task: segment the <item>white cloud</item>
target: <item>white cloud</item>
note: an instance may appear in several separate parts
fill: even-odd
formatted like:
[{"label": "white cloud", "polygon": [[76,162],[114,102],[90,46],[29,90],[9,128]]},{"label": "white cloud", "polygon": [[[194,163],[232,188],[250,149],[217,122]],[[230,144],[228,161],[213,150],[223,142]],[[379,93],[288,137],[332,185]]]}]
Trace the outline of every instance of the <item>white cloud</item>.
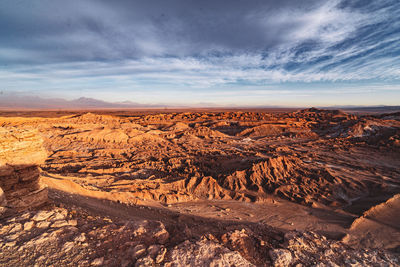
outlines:
[{"label": "white cloud", "polygon": [[[278,94],[279,86],[283,95],[289,92],[305,95],[314,93],[304,89],[300,92],[283,85],[284,83],[353,82],[359,83],[368,80],[378,80],[382,82],[372,92],[388,91],[384,83],[400,83],[400,55],[398,47],[400,36],[396,31],[400,25],[398,4],[377,9],[372,9],[378,3],[372,3],[371,10],[339,7],[340,0],[318,2],[309,8],[292,8],[284,3],[273,9],[246,9],[245,17],[235,17],[235,9],[228,9],[232,14],[206,14],[205,18],[216,19],[207,23],[195,14],[184,14],[184,20],[177,16],[174,9],[165,19],[151,9],[145,9],[146,14],[133,10],[132,16],[122,15],[116,10],[107,8],[107,4],[94,4],[84,8],[86,4],[79,2],[75,8],[68,5],[68,13],[72,19],[72,27],[55,34],[35,35],[20,47],[12,48],[0,45],[0,60],[12,62],[0,70],[0,80],[3,87],[9,90],[54,92],[58,89],[66,95],[78,92],[109,91],[122,94],[143,92],[143,97],[150,92],[178,92],[175,97],[186,92],[187,98],[199,90],[204,90],[203,98],[214,90],[216,95],[234,97],[226,91],[232,88],[232,93],[244,97],[246,91],[254,95],[262,96]],[[45,14],[47,22],[58,23],[54,14]],[[374,30],[373,25],[379,25],[388,21],[392,23],[381,27]],[[22,16],[29,17],[29,13],[12,13],[15,17]],[[341,87],[348,92],[358,93],[351,87]],[[360,32],[368,27],[372,29],[359,36]],[[333,47],[343,42],[347,44],[337,48]],[[69,17],[63,17],[62,22],[69,22]],[[398,92],[398,86],[391,90]],[[76,11],[78,21],[74,21]]]}]

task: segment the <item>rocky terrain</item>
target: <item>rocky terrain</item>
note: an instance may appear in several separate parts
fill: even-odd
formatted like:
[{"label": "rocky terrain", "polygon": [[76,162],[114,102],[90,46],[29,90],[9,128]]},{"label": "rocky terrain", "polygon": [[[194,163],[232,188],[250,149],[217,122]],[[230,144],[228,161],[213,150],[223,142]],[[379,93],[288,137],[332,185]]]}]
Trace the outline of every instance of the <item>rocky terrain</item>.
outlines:
[{"label": "rocky terrain", "polygon": [[131,113],[112,114],[80,113],[45,117],[0,117],[0,198],[2,218],[0,228],[0,266],[92,265],[105,266],[271,266],[398,266],[400,249],[400,114],[353,115],[336,110],[308,109],[290,112],[220,111]]}]

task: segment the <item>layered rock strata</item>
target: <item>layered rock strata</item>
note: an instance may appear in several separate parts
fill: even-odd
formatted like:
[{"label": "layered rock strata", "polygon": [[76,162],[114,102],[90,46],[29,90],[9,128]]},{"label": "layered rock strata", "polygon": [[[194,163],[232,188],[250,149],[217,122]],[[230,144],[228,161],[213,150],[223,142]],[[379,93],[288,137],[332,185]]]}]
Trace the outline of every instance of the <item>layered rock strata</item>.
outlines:
[{"label": "layered rock strata", "polygon": [[0,213],[4,212],[5,208],[18,211],[33,207],[39,206],[47,201],[47,188],[39,183],[40,174],[38,166],[46,161],[47,154],[42,145],[43,142],[41,138],[35,131],[27,130],[18,130],[14,128],[0,128],[0,204],[1,208]]}]

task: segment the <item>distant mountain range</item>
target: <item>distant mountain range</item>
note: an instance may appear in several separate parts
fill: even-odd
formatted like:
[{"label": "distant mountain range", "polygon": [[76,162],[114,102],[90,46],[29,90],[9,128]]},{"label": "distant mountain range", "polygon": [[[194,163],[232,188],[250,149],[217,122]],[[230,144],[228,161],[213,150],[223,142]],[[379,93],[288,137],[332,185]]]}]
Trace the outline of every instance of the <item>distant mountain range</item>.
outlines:
[{"label": "distant mountain range", "polygon": [[[256,106],[258,107],[250,106],[218,106],[217,104],[209,103],[199,103],[192,105],[185,105],[151,104],[142,104],[129,101],[117,102],[109,102],[92,98],[83,97],[72,100],[67,100],[60,98],[44,98],[37,96],[22,95],[6,93],[0,93],[0,109],[79,109],[118,109],[141,108],[168,108],[172,107],[181,108],[218,108],[216,107],[225,108],[243,109],[254,108],[290,108],[292,107],[274,106]],[[386,106],[383,105],[379,106],[341,106],[319,107],[317,108],[328,109],[340,109],[344,111],[359,112],[381,113],[386,112],[395,112],[400,111],[400,106]]]},{"label": "distant mountain range", "polygon": [[322,107],[322,109],[339,109],[346,112],[361,113],[389,113],[396,112],[400,111],[400,106],[391,106],[379,105],[377,106],[342,106],[326,107]]},{"label": "distant mountain range", "polygon": [[59,98],[53,98],[49,99],[36,96],[24,96],[20,95],[4,94],[0,96],[0,108],[5,109],[90,109],[113,108],[152,108],[165,107],[161,105],[149,105],[141,104],[129,101],[119,102],[108,102],[91,98],[82,97],[74,100],[67,100]]}]

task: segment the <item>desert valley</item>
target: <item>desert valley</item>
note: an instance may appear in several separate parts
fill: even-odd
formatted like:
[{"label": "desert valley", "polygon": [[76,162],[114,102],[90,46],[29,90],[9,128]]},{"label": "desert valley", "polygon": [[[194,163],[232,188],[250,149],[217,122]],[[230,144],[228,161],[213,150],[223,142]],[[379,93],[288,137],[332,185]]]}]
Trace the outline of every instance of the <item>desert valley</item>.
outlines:
[{"label": "desert valley", "polygon": [[143,1],[121,0],[39,0],[0,0],[0,267],[94,266],[239,267],[245,266],[312,267],[400,266],[400,0],[305,0],[251,0],[193,0]]},{"label": "desert valley", "polygon": [[2,112],[0,120],[0,185],[1,189],[0,266],[189,266],[399,266],[400,260],[400,113],[355,114],[341,111],[310,108],[301,110],[204,110],[170,111],[164,110],[120,112],[116,111],[66,112]]}]

